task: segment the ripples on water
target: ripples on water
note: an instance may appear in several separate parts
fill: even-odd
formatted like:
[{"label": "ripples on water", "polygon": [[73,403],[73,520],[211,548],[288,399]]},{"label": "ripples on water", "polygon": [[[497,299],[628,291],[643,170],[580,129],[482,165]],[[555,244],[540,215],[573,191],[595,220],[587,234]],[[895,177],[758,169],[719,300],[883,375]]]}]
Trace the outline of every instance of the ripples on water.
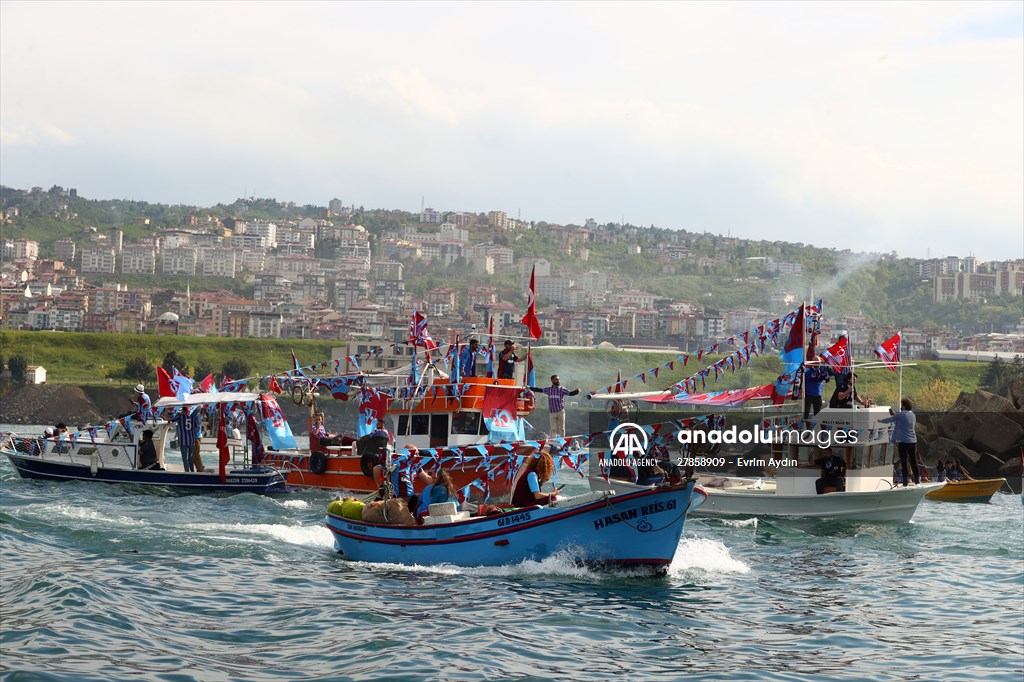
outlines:
[{"label": "ripples on water", "polygon": [[998,496],[992,505],[923,504],[912,524],[689,520],[676,560],[665,578],[594,572],[563,557],[499,568],[409,567],[347,563],[333,554],[330,534],[321,524],[330,493],[310,492],[278,497],[159,495],[125,486],[22,481],[5,460],[0,465],[0,643],[3,680],[145,680],[472,679],[661,679],[722,680],[851,679],[1020,680],[1024,671],[1024,517],[1019,496]]}]

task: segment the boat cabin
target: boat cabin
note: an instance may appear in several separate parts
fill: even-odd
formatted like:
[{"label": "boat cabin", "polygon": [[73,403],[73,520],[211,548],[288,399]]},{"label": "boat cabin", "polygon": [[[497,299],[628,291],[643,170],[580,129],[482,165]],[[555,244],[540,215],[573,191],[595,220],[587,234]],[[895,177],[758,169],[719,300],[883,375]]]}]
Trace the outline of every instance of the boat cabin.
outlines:
[{"label": "boat cabin", "polygon": [[832,454],[842,458],[846,465],[846,492],[873,492],[892,488],[893,462],[896,457],[896,444],[889,442],[892,424],[883,424],[878,421],[890,416],[888,407],[883,406],[859,407],[853,408],[825,408],[807,422],[806,431],[792,430],[790,434],[804,434],[814,432],[819,440],[812,443],[797,442],[791,437],[788,442],[772,444],[771,455],[774,460],[794,463],[779,467],[776,477],[776,494],[795,495],[816,494],[815,482],[820,476],[820,469],[814,462],[826,455],[826,451],[819,445],[823,442],[830,445]]},{"label": "boat cabin", "polygon": [[[523,420],[535,408],[532,395],[523,396],[523,386],[512,379],[500,379],[485,377],[465,377],[461,384],[452,384],[447,380],[434,381],[425,388],[425,393],[414,399],[394,399],[387,410],[387,428],[394,434],[399,447],[410,444],[420,448],[439,448],[463,446],[488,442],[522,440]],[[484,419],[484,405],[486,399],[505,406],[499,407],[493,419]],[[454,388],[463,391],[459,397],[452,397]]]}]

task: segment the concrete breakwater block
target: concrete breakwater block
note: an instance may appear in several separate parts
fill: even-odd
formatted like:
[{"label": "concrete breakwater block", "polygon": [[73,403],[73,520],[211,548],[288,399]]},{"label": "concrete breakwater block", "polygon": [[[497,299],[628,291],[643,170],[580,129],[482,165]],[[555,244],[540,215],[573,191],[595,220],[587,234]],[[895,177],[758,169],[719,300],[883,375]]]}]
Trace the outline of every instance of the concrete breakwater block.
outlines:
[{"label": "concrete breakwater block", "polygon": [[958,443],[965,443],[971,439],[982,425],[981,419],[967,411],[965,407],[955,408],[940,419],[937,424],[937,430],[940,436],[954,441]]}]

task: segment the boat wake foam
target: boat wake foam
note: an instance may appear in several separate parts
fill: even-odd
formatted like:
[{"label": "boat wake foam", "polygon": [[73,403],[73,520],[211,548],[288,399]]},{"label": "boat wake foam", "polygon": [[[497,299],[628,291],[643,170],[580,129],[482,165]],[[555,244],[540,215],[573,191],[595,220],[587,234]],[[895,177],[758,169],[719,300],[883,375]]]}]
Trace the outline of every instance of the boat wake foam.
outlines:
[{"label": "boat wake foam", "polygon": [[758,526],[758,518],[754,517],[749,519],[722,519],[721,521],[723,525],[733,527],[749,527],[751,526],[756,530]]},{"label": "boat wake foam", "polygon": [[650,571],[642,569],[598,567],[581,562],[582,551],[568,548],[556,552],[550,556],[540,560],[525,560],[519,563],[497,566],[462,567],[449,564],[442,564],[427,566],[364,562],[358,564],[372,570],[381,570],[444,575],[458,575],[478,577],[493,577],[512,578],[530,576],[552,576],[565,577],[587,582],[600,582],[610,578],[617,579],[632,577],[650,577]]},{"label": "boat wake foam", "polygon": [[682,538],[678,551],[669,569],[669,576],[675,578],[689,579],[706,576],[718,576],[724,574],[747,574],[751,572],[751,568],[743,562],[732,557],[727,547],[719,541],[705,538]]}]

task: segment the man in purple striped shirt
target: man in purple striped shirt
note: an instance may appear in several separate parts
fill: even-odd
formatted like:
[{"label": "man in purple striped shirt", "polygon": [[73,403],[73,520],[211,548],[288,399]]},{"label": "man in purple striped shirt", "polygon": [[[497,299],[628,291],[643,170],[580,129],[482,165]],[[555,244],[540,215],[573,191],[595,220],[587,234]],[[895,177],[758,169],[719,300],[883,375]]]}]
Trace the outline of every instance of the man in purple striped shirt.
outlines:
[{"label": "man in purple striped shirt", "polygon": [[551,375],[551,386],[545,388],[529,387],[533,391],[541,392],[547,395],[549,403],[550,423],[549,437],[561,437],[565,435],[566,425],[564,406],[564,399],[565,395],[574,396],[580,393],[580,388],[571,391],[560,386],[560,379],[558,375]]}]

